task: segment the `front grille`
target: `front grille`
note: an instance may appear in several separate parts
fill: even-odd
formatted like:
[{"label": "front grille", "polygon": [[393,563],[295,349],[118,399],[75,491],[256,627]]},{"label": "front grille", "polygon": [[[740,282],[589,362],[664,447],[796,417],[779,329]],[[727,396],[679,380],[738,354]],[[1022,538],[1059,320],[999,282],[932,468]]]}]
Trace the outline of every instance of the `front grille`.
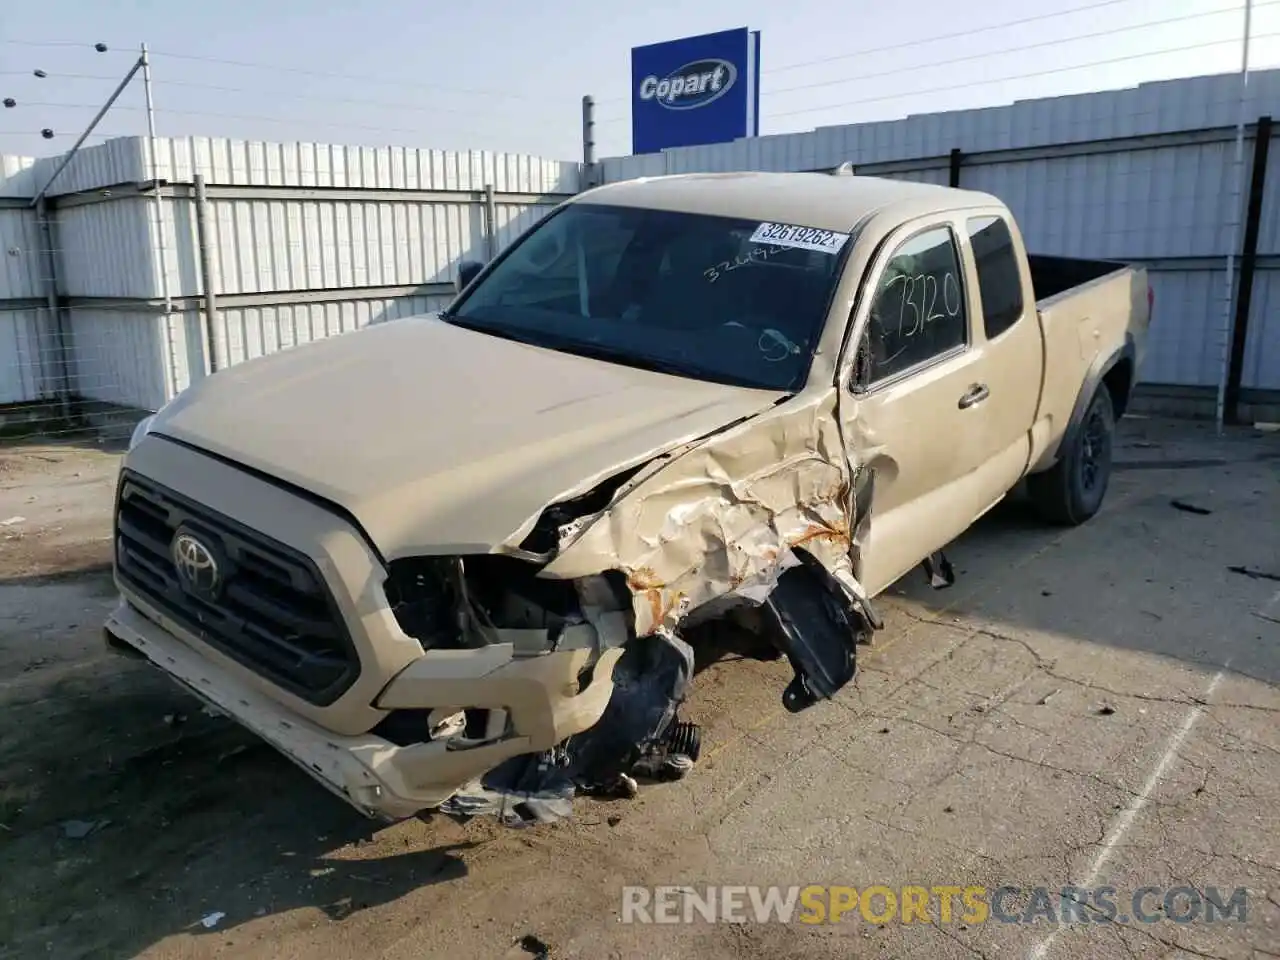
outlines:
[{"label": "front grille", "polygon": [[[359,671],[358,658],[342,617],[314,563],[304,555],[126,469],[120,478],[115,523],[115,549],[118,574],[131,588],[203,640],[279,686],[319,706],[333,702],[353,683]],[[219,573],[218,589],[206,594],[180,579],[171,549],[178,532],[190,534],[214,553]]]}]

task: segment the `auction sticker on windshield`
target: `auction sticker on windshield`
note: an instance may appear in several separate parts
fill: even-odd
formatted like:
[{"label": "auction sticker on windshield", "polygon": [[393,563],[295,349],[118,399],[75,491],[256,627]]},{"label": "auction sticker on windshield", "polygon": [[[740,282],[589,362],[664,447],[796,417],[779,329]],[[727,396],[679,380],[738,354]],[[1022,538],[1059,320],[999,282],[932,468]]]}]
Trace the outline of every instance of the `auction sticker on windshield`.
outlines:
[{"label": "auction sticker on windshield", "polygon": [[749,242],[802,249],[837,255],[849,238],[849,234],[801,226],[766,222],[760,224],[750,238]]}]

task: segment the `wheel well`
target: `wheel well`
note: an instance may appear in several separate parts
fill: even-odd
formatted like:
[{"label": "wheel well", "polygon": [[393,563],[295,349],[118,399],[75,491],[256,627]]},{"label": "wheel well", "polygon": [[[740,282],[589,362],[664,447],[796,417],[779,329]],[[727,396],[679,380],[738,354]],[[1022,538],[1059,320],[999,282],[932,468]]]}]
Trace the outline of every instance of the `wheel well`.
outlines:
[{"label": "wheel well", "polygon": [[1130,396],[1133,374],[1133,365],[1131,360],[1125,358],[1118,361],[1103,377],[1103,383],[1109,392],[1116,418],[1119,419],[1124,413]]}]

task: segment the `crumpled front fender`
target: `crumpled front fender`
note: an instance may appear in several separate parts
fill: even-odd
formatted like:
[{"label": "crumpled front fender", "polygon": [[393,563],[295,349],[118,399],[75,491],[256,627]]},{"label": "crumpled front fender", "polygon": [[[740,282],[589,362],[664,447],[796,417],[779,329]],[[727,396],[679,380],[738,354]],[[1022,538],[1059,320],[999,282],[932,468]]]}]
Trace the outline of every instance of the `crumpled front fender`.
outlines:
[{"label": "crumpled front fender", "polygon": [[849,519],[860,515],[854,504],[849,464],[837,423],[835,390],[776,408],[707,439],[620,495],[603,513],[590,522],[542,571],[542,577],[577,578],[612,570],[624,572],[632,596],[637,636],[673,629],[689,613],[718,598],[736,596],[761,604],[773,589],[781,573],[798,563],[797,551],[805,551],[822,564],[854,603],[866,606],[866,595],[854,574],[855,536]]}]

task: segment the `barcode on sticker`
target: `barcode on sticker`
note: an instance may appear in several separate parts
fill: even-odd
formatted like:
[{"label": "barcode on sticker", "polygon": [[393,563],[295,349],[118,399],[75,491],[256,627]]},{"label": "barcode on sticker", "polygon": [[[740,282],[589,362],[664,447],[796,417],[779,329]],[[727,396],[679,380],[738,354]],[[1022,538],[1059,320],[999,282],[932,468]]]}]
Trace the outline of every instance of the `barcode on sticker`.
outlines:
[{"label": "barcode on sticker", "polygon": [[833,254],[837,254],[849,239],[849,234],[815,228],[793,225],[765,222],[758,225],[749,242],[802,249]]}]

